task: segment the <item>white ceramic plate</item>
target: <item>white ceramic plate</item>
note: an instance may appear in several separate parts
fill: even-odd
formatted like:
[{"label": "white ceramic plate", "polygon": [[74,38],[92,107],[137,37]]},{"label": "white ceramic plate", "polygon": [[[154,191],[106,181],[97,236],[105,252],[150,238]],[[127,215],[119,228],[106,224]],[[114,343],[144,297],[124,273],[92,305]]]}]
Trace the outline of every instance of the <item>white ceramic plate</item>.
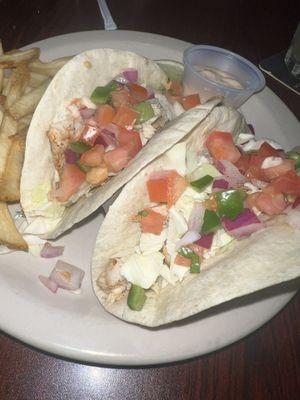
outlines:
[{"label": "white ceramic plate", "polygon": [[[6,332],[19,339],[40,349],[69,358],[90,362],[120,365],[138,365],[162,363],[185,359],[213,351],[231,343],[245,336],[259,327],[277,313],[291,298],[295,292],[291,290],[283,292],[272,291],[267,294],[252,297],[247,300],[238,301],[201,314],[193,319],[160,329],[147,329],[123,322],[104,311],[92,291],[89,269],[93,246],[97,230],[104,216],[100,212],[91,219],[61,238],[58,242],[64,244],[66,248],[63,259],[85,269],[86,274],[81,295],[74,295],[61,290],[54,296],[38,282],[38,274],[47,275],[52,269],[54,262],[18,252],[0,256],[0,327]],[[32,45],[41,47],[43,59],[47,60],[93,48],[108,47],[131,50],[154,59],[168,59],[181,60],[183,50],[190,44],[174,39],[146,33],[119,31],[107,32],[99,31],[72,34],[51,38]],[[288,147],[298,144],[299,123],[287,108],[268,88],[261,93],[253,97],[241,108],[248,120],[253,124],[258,135],[271,137]]]}]

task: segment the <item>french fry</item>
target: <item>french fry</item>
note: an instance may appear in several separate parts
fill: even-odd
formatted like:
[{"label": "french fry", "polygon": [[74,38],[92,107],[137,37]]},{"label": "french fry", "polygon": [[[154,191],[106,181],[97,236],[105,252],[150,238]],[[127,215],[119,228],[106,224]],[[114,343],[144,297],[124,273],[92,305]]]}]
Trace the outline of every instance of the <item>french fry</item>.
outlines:
[{"label": "french fry", "polygon": [[12,249],[15,249],[27,251],[28,250],[28,246],[26,242],[15,226],[7,206],[6,202],[0,202],[0,243]]},{"label": "french fry", "polygon": [[6,164],[10,150],[12,145],[12,141],[11,138],[4,136],[0,136],[0,183],[3,178],[6,167]]},{"label": "french fry", "polygon": [[40,49],[38,48],[30,48],[32,49],[24,50],[14,50],[4,53],[6,54],[0,55],[0,68],[13,68],[22,63],[27,63],[33,60],[38,58],[40,55]]},{"label": "french fry", "polygon": [[50,62],[45,63],[37,59],[29,63],[29,67],[30,71],[40,74],[50,76],[48,77],[53,77],[58,71],[60,69],[73,57],[71,56],[67,56],[69,57],[65,57],[59,58]]},{"label": "french fry", "polygon": [[3,136],[9,137],[14,135],[17,134],[18,130],[18,123],[9,113],[5,112],[4,113],[0,130],[0,137]]},{"label": "french fry", "polygon": [[8,155],[4,172],[0,181],[0,201],[12,202],[20,200],[20,180],[22,168],[24,160],[25,144],[25,137],[21,135],[16,135],[12,140],[12,144]]},{"label": "french fry", "polygon": [[29,85],[32,89],[33,88],[40,86],[43,83],[48,79],[48,75],[41,74],[34,72],[31,71],[30,74],[30,78]]},{"label": "french fry", "polygon": [[4,117],[4,110],[1,104],[1,100],[0,103],[0,128]]},{"label": "french fry", "polygon": [[18,123],[18,132],[20,132],[29,127],[32,118],[32,114],[29,114],[21,118],[17,121]]},{"label": "french fry", "polygon": [[33,113],[39,101],[46,89],[49,84],[50,80],[48,80],[38,87],[33,89],[21,97],[10,107],[8,109],[12,117],[17,120],[29,114]]},{"label": "french fry", "polygon": [[7,109],[13,105],[16,101],[19,98],[23,95],[25,90],[29,83],[30,78],[30,74],[28,69],[26,65],[25,64],[21,64],[16,67],[12,72],[10,78],[10,87],[8,92],[6,96],[5,107]]}]

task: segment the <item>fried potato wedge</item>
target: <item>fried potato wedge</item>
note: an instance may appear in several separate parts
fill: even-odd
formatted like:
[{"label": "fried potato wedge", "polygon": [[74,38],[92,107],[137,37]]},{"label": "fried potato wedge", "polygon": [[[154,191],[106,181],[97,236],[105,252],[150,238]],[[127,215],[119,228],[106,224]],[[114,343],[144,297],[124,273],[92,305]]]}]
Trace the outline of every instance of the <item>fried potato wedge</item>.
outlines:
[{"label": "fried potato wedge", "polygon": [[0,55],[0,68],[13,68],[22,63],[28,63],[33,60],[38,58],[40,55],[40,49],[38,48],[31,48],[27,50],[14,50],[7,52],[4,54]]},{"label": "fried potato wedge", "polygon": [[72,58],[72,56],[69,56],[65,57],[59,58],[50,62],[43,62],[38,59],[35,60],[29,63],[29,67],[30,71],[40,74],[50,76],[48,77],[53,77],[58,71],[60,69]]},{"label": "fried potato wedge", "polygon": [[48,78],[48,75],[36,73],[31,71],[30,74],[30,78],[29,85],[31,88],[35,88],[39,86],[45,82]]},{"label": "fried potato wedge", "polygon": [[4,136],[0,136],[0,183],[3,178],[4,173],[6,168],[6,165],[10,150],[13,142],[11,138]]},{"label": "fried potato wedge", "polygon": [[27,251],[28,250],[28,246],[26,242],[21,235],[17,229],[9,212],[7,204],[4,202],[0,202],[0,243],[8,247],[8,248]]},{"label": "fried potato wedge", "polygon": [[6,96],[6,100],[4,105],[6,109],[9,109],[16,101],[18,99],[23,95],[29,83],[30,79],[30,73],[26,65],[25,64],[21,64],[16,67],[12,72],[10,76],[10,85],[9,90]]},{"label": "fried potato wedge", "polygon": [[16,135],[18,131],[18,121],[15,120],[9,113],[5,112],[4,113],[1,126],[0,129],[0,137],[3,136],[9,137],[10,136]]},{"label": "fried potato wedge", "polygon": [[8,109],[13,118],[17,120],[29,114],[33,113],[42,96],[49,84],[50,80],[48,78],[43,84],[38,87],[34,88],[25,94],[21,97],[10,107]]},{"label": "fried potato wedge", "polygon": [[25,136],[20,135],[16,135],[12,140],[12,144],[8,155],[4,172],[0,181],[0,201],[12,202],[20,200],[20,180],[22,168],[24,160],[25,146]]}]

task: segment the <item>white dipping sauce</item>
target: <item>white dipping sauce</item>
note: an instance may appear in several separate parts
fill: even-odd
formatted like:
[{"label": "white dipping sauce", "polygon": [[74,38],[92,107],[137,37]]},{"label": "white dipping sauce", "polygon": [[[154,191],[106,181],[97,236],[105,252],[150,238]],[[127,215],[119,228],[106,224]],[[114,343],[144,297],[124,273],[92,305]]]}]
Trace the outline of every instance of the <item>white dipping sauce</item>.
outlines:
[{"label": "white dipping sauce", "polygon": [[216,68],[200,66],[195,66],[196,70],[205,78],[210,80],[216,83],[221,84],[227,87],[237,89],[244,89],[243,85],[230,74]]}]

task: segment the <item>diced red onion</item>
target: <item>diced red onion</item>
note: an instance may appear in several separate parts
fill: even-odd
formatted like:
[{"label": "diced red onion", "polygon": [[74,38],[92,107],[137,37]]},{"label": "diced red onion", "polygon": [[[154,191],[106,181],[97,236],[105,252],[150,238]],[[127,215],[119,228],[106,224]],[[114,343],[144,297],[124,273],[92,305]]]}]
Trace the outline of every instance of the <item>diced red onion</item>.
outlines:
[{"label": "diced red onion", "polygon": [[199,232],[203,222],[203,218],[205,210],[204,206],[199,202],[194,202],[194,204],[191,213],[189,217],[188,223],[188,227],[189,231]]},{"label": "diced red onion", "polygon": [[38,277],[42,284],[50,290],[51,292],[56,293],[59,286],[58,285],[58,284],[49,278],[41,275],[38,276]]},{"label": "diced red onion", "polygon": [[[102,129],[99,136],[96,141],[95,143],[98,144],[103,144],[105,147],[110,146],[116,147],[117,145],[117,141],[116,137],[114,133],[106,129]],[[98,142],[101,141],[101,143]]]},{"label": "diced red onion", "polygon": [[262,189],[269,185],[269,183],[264,181],[259,180],[254,178],[252,178],[251,181],[251,183],[257,187],[257,188]]},{"label": "diced red onion", "polygon": [[234,186],[246,182],[247,180],[240,172],[236,166],[229,161],[227,160],[221,160],[217,162],[217,168],[220,172],[231,180]]},{"label": "diced red onion", "polygon": [[293,227],[297,229],[300,229],[300,206],[295,207],[297,208],[291,208],[287,214],[286,219],[287,223],[291,225]]},{"label": "diced red onion", "polygon": [[80,114],[83,119],[88,119],[95,115],[95,109],[91,109],[91,108],[84,107],[79,110]]},{"label": "diced red onion", "polygon": [[222,224],[225,230],[232,236],[239,239],[245,237],[249,236],[253,233],[263,228],[264,224],[260,221],[254,212],[249,209],[245,209],[234,221],[226,217],[222,219]]},{"label": "diced red onion", "polygon": [[80,155],[72,151],[72,150],[68,148],[64,150],[64,154],[66,162],[66,163],[71,164],[75,164],[77,162],[80,157]]},{"label": "diced red onion", "polygon": [[81,134],[81,139],[86,143],[91,144],[89,145],[94,145],[97,139],[100,134],[100,130],[98,126],[93,126],[89,124],[84,128],[82,135]]},{"label": "diced red onion", "polygon": [[133,68],[127,68],[122,72],[125,78],[130,82],[137,82],[138,78],[138,73],[137,69]]},{"label": "diced red onion", "polygon": [[49,279],[57,283],[59,287],[69,290],[76,290],[80,288],[84,275],[84,271],[77,267],[71,264],[65,262],[61,260],[58,260],[55,266],[50,275]]},{"label": "diced red onion", "polygon": [[40,256],[44,258],[52,258],[57,257],[62,255],[64,251],[64,246],[52,246],[52,244],[48,242],[46,242],[43,247],[41,251]]},{"label": "diced red onion", "polygon": [[210,249],[212,244],[213,240],[214,233],[208,233],[210,234],[201,235],[200,239],[194,243],[204,248],[209,249]]},{"label": "diced red onion", "polygon": [[212,189],[213,193],[214,192],[221,190],[230,188],[229,187],[229,181],[223,178],[215,178],[213,182]]},{"label": "diced red onion", "polygon": [[298,197],[294,202],[292,206],[292,208],[295,208],[300,205],[300,197]]},{"label": "diced red onion", "polygon": [[191,231],[187,231],[177,244],[176,246],[176,250],[180,249],[183,246],[185,246],[189,244],[193,243],[199,239],[200,238],[200,234],[197,232]]}]

